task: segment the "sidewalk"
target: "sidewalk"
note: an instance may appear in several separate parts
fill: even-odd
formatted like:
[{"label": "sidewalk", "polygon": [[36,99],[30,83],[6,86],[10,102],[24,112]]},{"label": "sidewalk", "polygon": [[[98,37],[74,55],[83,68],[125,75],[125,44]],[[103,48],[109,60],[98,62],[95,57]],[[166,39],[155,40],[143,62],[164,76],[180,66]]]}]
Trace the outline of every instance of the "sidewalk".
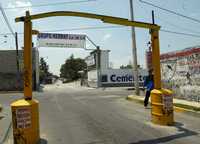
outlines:
[{"label": "sidewalk", "polygon": [[11,116],[10,107],[7,107],[3,106],[3,110],[1,111],[0,112],[0,144],[3,144],[7,138],[9,133],[9,131],[11,127]]},{"label": "sidewalk", "polygon": [[[200,103],[198,102],[196,102],[184,100],[174,98],[173,101],[174,106],[174,110],[177,112],[192,112],[199,113],[200,115]],[[126,98],[128,100],[137,102],[143,104],[144,98],[144,96],[130,95]]]}]

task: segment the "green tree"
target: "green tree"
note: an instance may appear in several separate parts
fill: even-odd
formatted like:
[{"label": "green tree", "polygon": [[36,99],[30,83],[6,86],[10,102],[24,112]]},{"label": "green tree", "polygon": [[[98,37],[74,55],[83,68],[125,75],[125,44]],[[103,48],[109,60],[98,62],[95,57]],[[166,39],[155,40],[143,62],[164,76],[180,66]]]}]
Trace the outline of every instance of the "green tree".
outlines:
[{"label": "green tree", "polygon": [[79,71],[82,71],[86,69],[87,65],[84,60],[85,59],[78,58],[74,58],[73,54],[72,56],[71,54],[70,58],[69,58],[64,62],[66,63],[62,65],[60,71],[60,77],[65,78],[68,80],[66,81],[71,81],[76,80],[80,78],[81,78],[81,73],[80,75]]},{"label": "green tree", "polygon": [[127,65],[122,65],[121,64],[120,69],[131,69],[132,67],[133,66],[129,64]]},{"label": "green tree", "polygon": [[40,71],[40,82],[41,82],[49,75],[50,75],[49,71],[49,67],[47,63],[42,56],[40,59],[40,63],[39,67]]}]

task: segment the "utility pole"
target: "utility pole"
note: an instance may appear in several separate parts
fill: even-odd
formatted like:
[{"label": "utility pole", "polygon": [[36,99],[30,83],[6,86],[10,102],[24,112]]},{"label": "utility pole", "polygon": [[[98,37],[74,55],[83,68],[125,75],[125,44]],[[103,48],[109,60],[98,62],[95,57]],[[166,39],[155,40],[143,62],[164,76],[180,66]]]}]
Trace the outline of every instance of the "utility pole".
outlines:
[{"label": "utility pole", "polygon": [[[134,77],[135,93],[137,95],[139,95],[139,88],[138,75],[138,71],[137,56],[136,42],[135,27],[132,27],[132,46],[133,62],[133,71]],[[134,21],[134,15],[133,4],[133,0],[130,0],[130,7],[131,21]]]},{"label": "utility pole", "polygon": [[19,33],[15,32],[15,37],[16,51],[16,55],[17,69],[18,74],[20,70],[19,69],[19,57],[18,44],[18,34]]},{"label": "utility pole", "polygon": [[[98,88],[101,87],[101,53],[100,46],[96,45],[87,35],[86,37],[96,48],[96,62],[97,76],[97,86]],[[93,49],[84,49],[87,50],[95,50]]]},{"label": "utility pole", "polygon": [[152,24],[156,24],[155,23],[154,11],[152,9]]},{"label": "utility pole", "polygon": [[97,84],[98,88],[101,87],[101,51],[99,46],[97,46],[97,52],[96,50],[97,54],[96,52],[97,56],[96,59],[97,57],[96,61],[97,60],[96,62],[97,72],[97,77],[98,83]]},{"label": "utility pole", "polygon": [[19,90],[20,78],[20,72],[19,61],[19,57],[18,44],[18,34],[19,33],[15,32],[15,37],[16,51],[16,57],[17,71],[17,85],[16,83],[17,90]]}]

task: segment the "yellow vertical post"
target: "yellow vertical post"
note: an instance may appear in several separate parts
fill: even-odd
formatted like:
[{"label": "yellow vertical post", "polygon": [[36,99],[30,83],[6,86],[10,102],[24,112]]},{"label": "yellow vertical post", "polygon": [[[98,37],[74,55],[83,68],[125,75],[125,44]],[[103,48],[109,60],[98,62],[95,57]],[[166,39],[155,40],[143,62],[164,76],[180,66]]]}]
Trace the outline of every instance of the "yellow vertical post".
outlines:
[{"label": "yellow vertical post", "polygon": [[161,87],[161,79],[160,64],[160,55],[159,40],[159,34],[158,30],[152,30],[151,32],[152,48],[152,61],[154,76],[154,88],[156,89],[160,89]]},{"label": "yellow vertical post", "polygon": [[159,38],[159,31],[157,30],[151,30],[152,51],[152,61],[154,76],[154,90],[151,91],[151,99],[152,111],[151,109],[152,121],[153,123],[163,125],[173,125],[174,121],[173,112],[173,100],[172,91],[165,89],[162,88],[161,81],[161,76],[160,61],[160,57]]},{"label": "yellow vertical post", "polygon": [[26,15],[24,22],[24,95],[25,99],[32,99],[32,23],[30,19],[29,18],[30,15],[28,11],[27,10]]},{"label": "yellow vertical post", "polygon": [[39,124],[39,102],[36,100],[32,99],[32,23],[30,18],[29,17],[30,15],[28,11],[26,12],[26,16],[24,19],[24,99],[18,100],[12,103],[11,104],[12,116],[13,132],[14,144],[36,144],[38,143],[40,139]]}]

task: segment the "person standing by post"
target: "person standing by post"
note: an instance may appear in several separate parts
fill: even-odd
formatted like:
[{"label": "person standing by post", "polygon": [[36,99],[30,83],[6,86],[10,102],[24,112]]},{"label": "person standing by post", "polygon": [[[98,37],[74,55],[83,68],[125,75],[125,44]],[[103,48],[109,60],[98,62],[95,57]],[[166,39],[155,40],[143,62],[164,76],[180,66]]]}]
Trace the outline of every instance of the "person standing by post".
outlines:
[{"label": "person standing by post", "polygon": [[146,87],[146,96],[145,94],[144,104],[145,108],[147,108],[149,99],[151,92],[151,90],[155,89],[154,88],[153,71],[151,68],[148,72],[148,76],[146,78],[144,82],[144,87]]}]

